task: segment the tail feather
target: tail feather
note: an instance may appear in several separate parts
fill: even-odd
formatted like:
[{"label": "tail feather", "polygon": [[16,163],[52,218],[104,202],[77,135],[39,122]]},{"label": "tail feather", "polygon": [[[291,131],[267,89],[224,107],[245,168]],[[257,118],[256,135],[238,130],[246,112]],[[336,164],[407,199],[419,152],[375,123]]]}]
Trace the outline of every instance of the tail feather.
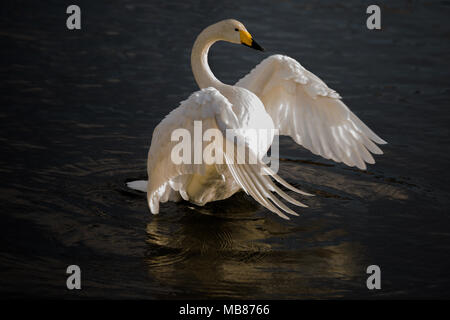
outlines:
[{"label": "tail feather", "polygon": [[147,192],[147,187],[148,181],[144,180],[139,180],[135,181],[127,182],[127,186],[131,189],[143,192]]}]

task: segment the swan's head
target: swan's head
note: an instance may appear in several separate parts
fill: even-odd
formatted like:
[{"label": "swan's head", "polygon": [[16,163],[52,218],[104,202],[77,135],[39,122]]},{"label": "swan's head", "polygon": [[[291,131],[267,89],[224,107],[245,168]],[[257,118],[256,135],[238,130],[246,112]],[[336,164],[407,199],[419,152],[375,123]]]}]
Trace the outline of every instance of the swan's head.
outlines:
[{"label": "swan's head", "polygon": [[232,19],[228,19],[219,22],[213,25],[219,39],[225,41],[238,44],[242,44],[249,47],[257,50],[264,51],[264,50],[253,38],[242,23],[236,20]]}]

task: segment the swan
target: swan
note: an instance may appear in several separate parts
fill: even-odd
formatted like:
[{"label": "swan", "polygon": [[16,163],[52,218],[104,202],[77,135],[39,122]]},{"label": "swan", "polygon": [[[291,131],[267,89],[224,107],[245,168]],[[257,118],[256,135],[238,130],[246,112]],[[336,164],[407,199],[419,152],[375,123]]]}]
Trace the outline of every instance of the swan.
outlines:
[{"label": "swan", "polygon": [[[278,130],[278,134],[290,136],[296,142],[317,155],[365,170],[366,163],[375,164],[372,154],[383,154],[377,144],[387,143],[370,129],[342,102],[339,94],[327,86],[324,82],[293,59],[283,55],[273,55],[266,58],[248,74],[234,85],[224,84],[215,77],[208,64],[208,51],[215,42],[224,41],[244,45],[257,50],[265,51],[253,38],[242,23],[231,18],[209,26],[202,31],[196,39],[191,52],[191,65],[194,78],[200,89],[184,101],[158,124],[153,133],[147,164],[148,181],[135,181],[127,183],[129,188],[147,192],[148,207],[153,214],[159,213],[159,204],[169,201],[185,200],[200,206],[210,202],[228,198],[242,189],[263,206],[285,219],[290,219],[286,214],[299,215],[283,203],[278,197],[298,206],[307,207],[281,190],[273,180],[293,191],[305,195],[311,195],[290,185],[260,160],[257,164],[239,163],[236,155],[225,150],[234,148],[239,144],[225,137],[226,130],[235,130],[240,136],[247,151],[260,159],[272,144],[274,134],[270,134],[266,140],[256,141],[250,131],[254,129]],[[196,121],[201,121],[203,131],[213,129],[222,134],[226,145],[217,142],[215,146],[224,155],[225,163],[175,163],[170,156],[177,141],[172,141],[172,133],[181,127],[194,135]],[[205,145],[196,151],[203,152]]]}]

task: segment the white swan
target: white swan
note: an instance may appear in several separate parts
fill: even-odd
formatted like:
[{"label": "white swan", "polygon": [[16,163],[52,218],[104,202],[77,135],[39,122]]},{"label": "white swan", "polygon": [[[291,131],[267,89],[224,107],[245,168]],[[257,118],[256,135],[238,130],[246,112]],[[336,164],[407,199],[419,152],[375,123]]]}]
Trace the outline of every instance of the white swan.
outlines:
[{"label": "white swan", "polygon": [[[171,152],[176,142],[171,141],[171,134],[175,129],[184,128],[194,135],[194,121],[202,121],[203,131],[213,128],[221,131],[227,144],[234,144],[225,138],[225,129],[237,129],[245,139],[245,147],[260,158],[271,146],[273,135],[265,145],[258,144],[247,131],[251,129],[279,129],[280,134],[290,136],[298,143],[317,155],[363,169],[366,162],[371,164],[375,162],[369,151],[375,154],[383,154],[375,143],[382,144],[387,143],[374,133],[340,100],[340,96],[315,75],[305,69],[295,60],[286,56],[274,55],[265,59],[235,85],[222,84],[213,74],[208,65],[207,55],[211,45],[220,40],[235,43],[240,43],[255,49],[263,50],[253,39],[242,23],[231,19],[219,22],[204,29],[197,38],[192,49],[191,64],[195,79],[201,90],[194,93],[155,127],[148,157],[148,184],[144,181],[135,181],[127,184],[131,188],[147,192],[148,205],[153,214],[159,213],[159,202],[186,200],[198,205],[227,198],[242,189],[262,205],[283,218],[289,219],[282,211],[297,215],[273,194],[276,193],[284,199],[299,206],[305,206],[284,192],[270,179],[272,178],[291,190],[308,195],[290,185],[263,165],[238,164],[224,149],[225,164],[175,164],[171,159]],[[261,175],[261,170],[269,175]]]}]

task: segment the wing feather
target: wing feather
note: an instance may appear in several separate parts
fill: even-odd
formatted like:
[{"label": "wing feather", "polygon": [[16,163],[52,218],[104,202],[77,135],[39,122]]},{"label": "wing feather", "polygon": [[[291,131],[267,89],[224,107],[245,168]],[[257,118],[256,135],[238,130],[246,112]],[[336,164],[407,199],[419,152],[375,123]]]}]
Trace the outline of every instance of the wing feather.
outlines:
[{"label": "wing feather", "polygon": [[172,150],[180,142],[171,140],[172,132],[178,129],[183,129],[188,131],[191,137],[194,135],[194,121],[201,121],[203,131],[210,129],[217,129],[222,132],[225,125],[237,126],[237,120],[230,103],[220,92],[213,88],[207,88],[194,93],[186,100],[181,102],[180,106],[167,115],[155,129],[153,133],[152,141],[148,156],[147,169],[149,180],[147,187],[147,194],[148,204],[151,210],[155,214],[159,212],[159,203],[178,198],[181,198],[188,201],[189,197],[186,191],[186,187],[192,174],[205,174],[205,166],[201,164],[193,164],[194,150],[191,150],[191,161],[187,163],[176,164],[172,161],[171,156]]},{"label": "wing feather", "polygon": [[316,155],[362,169],[366,169],[366,163],[371,164],[375,162],[370,152],[374,154],[383,154],[377,144],[385,144],[386,142],[378,136],[366,125],[342,102],[339,94],[330,88],[319,78],[304,68],[294,59],[280,55],[273,55],[264,60],[236,84],[253,92],[261,99],[281,134],[291,136],[298,144],[302,145]]},{"label": "wing feather", "polygon": [[[238,157],[239,152],[236,152],[236,146],[227,141],[227,147],[225,153],[226,162],[234,179],[240,184],[243,190],[261,204],[284,219],[289,219],[280,209],[287,213],[294,215],[299,215],[288,207],[276,197],[274,193],[278,194],[282,198],[291,203],[303,207],[307,207],[306,205],[294,199],[279,188],[271,179],[272,178],[291,190],[304,195],[311,195],[292,186],[277,175],[268,167],[264,163],[260,162],[253,164],[242,164]],[[246,146],[246,153],[250,154],[252,151]],[[235,149],[231,154],[230,148]]]}]

